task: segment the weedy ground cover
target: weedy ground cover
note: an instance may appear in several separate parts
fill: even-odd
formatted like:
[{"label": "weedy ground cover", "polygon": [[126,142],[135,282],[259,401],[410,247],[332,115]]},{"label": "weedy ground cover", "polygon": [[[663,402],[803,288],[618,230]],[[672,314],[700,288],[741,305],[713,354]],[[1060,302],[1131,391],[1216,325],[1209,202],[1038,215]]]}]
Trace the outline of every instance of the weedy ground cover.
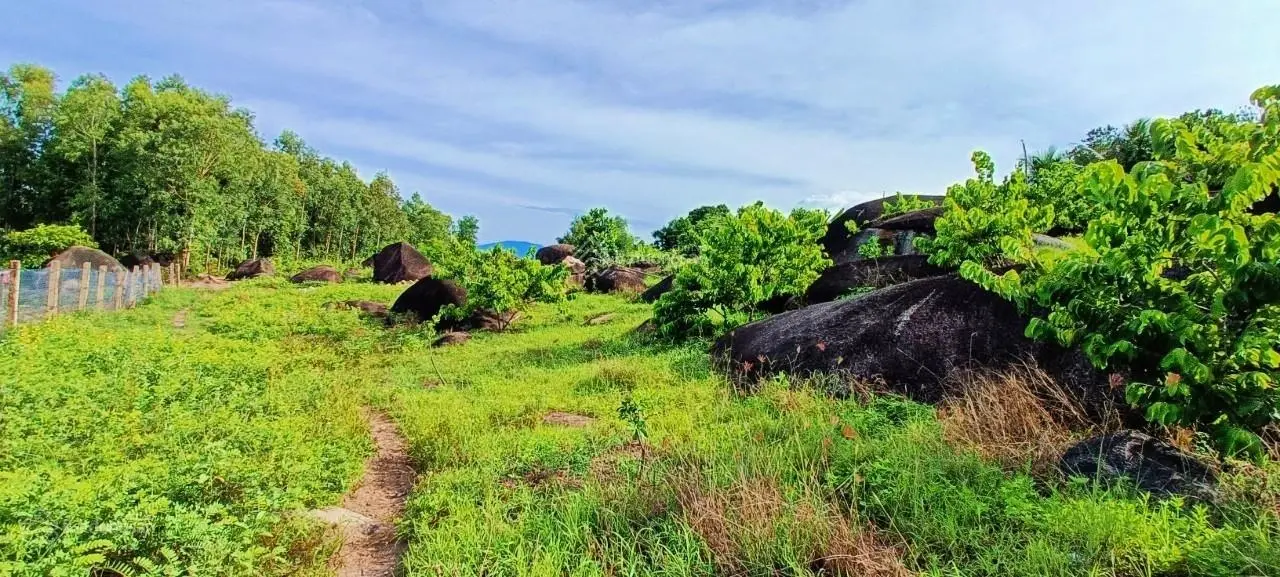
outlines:
[{"label": "weedy ground cover", "polygon": [[[369,446],[359,409],[363,403],[390,413],[408,439],[421,475],[400,528],[409,544],[404,566],[408,575],[1280,575],[1280,522],[1263,482],[1275,473],[1234,480],[1217,506],[1150,499],[1128,489],[1033,474],[1037,463],[1003,451],[995,458],[953,440],[934,408],[887,396],[827,397],[823,384],[779,379],[741,396],[711,367],[703,344],[659,345],[634,330],[651,315],[649,307],[610,296],[580,295],[564,305],[535,305],[511,332],[478,334],[464,345],[433,349],[428,331],[393,328],[323,304],[357,297],[390,302],[400,288],[358,284],[302,288],[258,280],[216,294],[170,291],[140,309],[115,315],[70,316],[23,330],[0,346],[0,409],[0,567],[21,575],[86,573],[75,565],[115,563],[132,574],[277,575],[319,571],[330,546],[294,512],[334,502],[356,477]],[[184,328],[173,328],[171,318],[189,308]],[[608,323],[585,322],[612,313]]]}]

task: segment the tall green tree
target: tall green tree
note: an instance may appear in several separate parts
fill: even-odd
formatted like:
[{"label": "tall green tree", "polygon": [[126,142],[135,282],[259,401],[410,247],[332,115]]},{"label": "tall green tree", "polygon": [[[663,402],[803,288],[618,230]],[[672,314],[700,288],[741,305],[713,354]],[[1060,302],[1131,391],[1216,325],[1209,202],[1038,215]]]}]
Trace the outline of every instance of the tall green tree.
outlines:
[{"label": "tall green tree", "polygon": [[571,244],[576,247],[576,255],[585,262],[589,270],[597,270],[614,264],[636,245],[637,239],[630,233],[627,222],[622,216],[610,215],[606,208],[596,207],[575,218],[571,223],[569,231],[557,241],[561,243]]},{"label": "tall green tree", "polygon": [[653,233],[656,247],[662,250],[676,252],[689,257],[698,255],[699,242],[695,230],[713,217],[729,215],[731,211],[725,204],[711,206],[703,206],[693,209],[687,214],[672,220],[667,225]]},{"label": "tall green tree", "polygon": [[56,104],[55,77],[51,70],[31,64],[18,64],[11,67],[6,74],[0,76],[0,224],[15,229],[28,228],[53,207],[43,199],[43,164],[40,156],[52,131]]},{"label": "tall green tree", "polygon": [[50,147],[46,154],[56,157],[63,179],[71,193],[71,204],[75,212],[72,216],[73,220],[83,222],[91,235],[96,235],[99,205],[103,199],[109,153],[109,140],[121,116],[121,102],[116,87],[102,75],[87,75],[76,79],[61,98],[54,114],[53,132]]}]

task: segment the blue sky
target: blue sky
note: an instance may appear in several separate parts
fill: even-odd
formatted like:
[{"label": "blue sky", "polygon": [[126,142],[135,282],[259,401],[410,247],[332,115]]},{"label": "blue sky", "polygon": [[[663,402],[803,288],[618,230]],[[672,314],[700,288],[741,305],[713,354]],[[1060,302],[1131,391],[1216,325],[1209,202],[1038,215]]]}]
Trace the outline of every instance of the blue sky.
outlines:
[{"label": "blue sky", "polygon": [[260,132],[268,139],[290,127],[327,155],[352,161],[366,178],[387,169],[406,195],[416,190],[446,212],[479,216],[482,240],[519,239],[545,243],[564,231],[573,213],[598,205],[622,213],[641,235],[695,206],[706,203],[842,206],[896,191],[935,193],[970,174],[969,154],[979,147],[992,153],[1001,172],[1011,167],[1024,139],[1031,150],[1073,142],[1094,126],[1206,107],[1240,108],[1255,87],[1280,81],[1280,4],[1274,0],[1156,0],[1047,2],[864,0],[363,0],[18,0],[5,7],[0,62],[33,61],[52,67],[65,82],[84,72],[103,72],[120,83],[137,74],[181,74],[196,86],[233,96],[235,103],[255,111]]}]

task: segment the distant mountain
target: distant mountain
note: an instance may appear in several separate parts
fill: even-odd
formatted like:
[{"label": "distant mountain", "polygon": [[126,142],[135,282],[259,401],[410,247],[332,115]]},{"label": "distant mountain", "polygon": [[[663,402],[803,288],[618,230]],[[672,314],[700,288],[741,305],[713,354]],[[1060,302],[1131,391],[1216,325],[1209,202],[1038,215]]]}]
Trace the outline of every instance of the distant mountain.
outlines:
[{"label": "distant mountain", "polygon": [[513,251],[519,256],[523,256],[531,249],[536,251],[541,245],[525,241],[514,241],[508,240],[478,245],[478,249],[483,250],[488,250],[500,246],[505,249]]}]

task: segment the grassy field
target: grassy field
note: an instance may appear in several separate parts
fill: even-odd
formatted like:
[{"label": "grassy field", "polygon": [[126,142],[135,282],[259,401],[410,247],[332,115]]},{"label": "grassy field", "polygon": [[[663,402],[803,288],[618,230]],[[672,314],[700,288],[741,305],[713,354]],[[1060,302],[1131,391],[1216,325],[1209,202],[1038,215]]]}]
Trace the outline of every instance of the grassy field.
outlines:
[{"label": "grassy field", "polygon": [[608,296],[580,296],[565,305],[536,307],[508,334],[480,334],[464,345],[432,350],[432,335],[416,329],[392,329],[323,303],[359,297],[390,302],[400,288],[358,284],[297,289],[277,281],[257,281],[220,292],[169,291],[133,312],[65,317],[19,331],[0,346],[0,575],[84,575],[87,567],[111,566],[128,575],[322,574],[333,543],[297,512],[334,503],[356,478],[371,447],[359,412],[362,404],[384,410],[400,424],[421,474],[401,527],[410,547],[405,562],[408,575],[1280,575],[1280,527],[1272,488],[1251,486],[1267,476],[1229,476],[1227,494],[1218,506],[1154,500],[1125,489],[1031,474],[1033,463],[1003,465],[956,446],[933,408],[890,397],[837,401],[822,394],[823,384],[775,380],[751,395],[740,395],[709,366],[704,344],[674,347],[651,342],[633,330],[649,317],[649,307]]}]

